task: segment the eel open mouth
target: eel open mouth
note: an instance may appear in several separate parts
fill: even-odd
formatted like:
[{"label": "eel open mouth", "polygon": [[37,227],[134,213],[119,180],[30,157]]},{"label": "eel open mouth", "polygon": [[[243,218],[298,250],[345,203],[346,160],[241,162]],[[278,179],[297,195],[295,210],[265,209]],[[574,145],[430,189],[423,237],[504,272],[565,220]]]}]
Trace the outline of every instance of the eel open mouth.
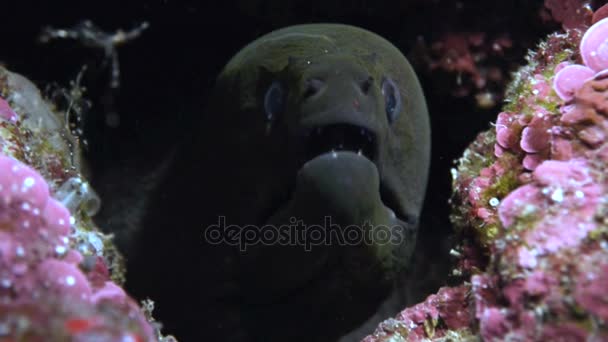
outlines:
[{"label": "eel open mouth", "polygon": [[318,127],[310,130],[306,144],[306,158],[310,160],[324,153],[334,151],[351,151],[365,156],[371,160],[376,159],[377,151],[377,140],[376,135],[369,130],[365,128],[347,124],[335,124],[331,125]]},{"label": "eel open mouth", "polygon": [[[374,164],[379,173],[383,171],[378,166],[379,147],[378,137],[370,130],[364,127],[350,124],[332,124],[330,125],[316,127],[310,130],[307,136],[305,144],[305,160],[304,164],[324,154],[331,152],[350,151],[368,159]],[[399,220],[406,224],[413,225],[415,224],[413,216],[405,213],[398,196],[395,187],[380,175],[380,196],[384,205],[394,213]]]},{"label": "eel open mouth", "polygon": [[[243,312],[252,317],[271,316],[277,312],[289,312],[290,308],[308,307],[312,303],[324,303],[331,307],[349,307],[349,323],[344,322],[345,333],[370,316],[390,290],[392,273],[398,266],[387,261],[399,254],[401,241],[408,244],[412,241],[408,235],[404,235],[405,240],[392,239],[381,242],[374,240],[363,240],[356,244],[344,243],[319,244],[308,250],[300,246],[275,245],[255,246],[253,251],[248,251],[243,266],[243,302],[247,304]],[[305,226],[319,225],[327,229],[324,219],[330,215],[338,230],[343,231],[350,227],[359,227],[359,232],[366,234],[378,231],[380,226],[388,227],[389,235],[398,229],[409,230],[412,221],[401,218],[402,208],[394,186],[383,180],[379,159],[380,143],[376,134],[367,128],[348,124],[334,124],[313,128],[305,138],[303,160],[297,169],[294,186],[289,195],[289,200],[282,203],[265,222],[271,226],[285,224],[295,217],[302,220]],[[357,308],[352,308],[352,297],[358,298]]]},{"label": "eel open mouth", "polygon": [[[295,176],[294,188],[289,191],[289,200],[282,202],[263,223],[268,226],[277,227],[293,224],[293,218],[304,223],[305,229],[315,226],[322,226],[325,230],[319,234],[329,234],[325,219],[329,217],[340,231],[351,226],[357,226],[364,235],[380,226],[386,227],[392,232],[396,229],[409,230],[412,226],[411,220],[406,219],[394,186],[384,181],[379,166],[379,143],[376,134],[364,127],[347,124],[332,124],[311,129],[305,140],[305,156]],[[350,244],[345,248],[323,243],[306,250],[304,244],[294,245],[278,244],[258,245],[247,251],[243,266],[243,274],[247,282],[246,288],[251,291],[250,301],[265,305],[288,298],[294,298],[320,287],[338,273],[351,275],[358,278],[375,277],[382,261],[378,251],[397,247],[367,246]],[[368,267],[376,270],[365,275],[362,268]],[[349,256],[342,255],[348,249]],[[369,278],[369,282],[378,281]],[[396,242],[391,238],[390,243]]]}]

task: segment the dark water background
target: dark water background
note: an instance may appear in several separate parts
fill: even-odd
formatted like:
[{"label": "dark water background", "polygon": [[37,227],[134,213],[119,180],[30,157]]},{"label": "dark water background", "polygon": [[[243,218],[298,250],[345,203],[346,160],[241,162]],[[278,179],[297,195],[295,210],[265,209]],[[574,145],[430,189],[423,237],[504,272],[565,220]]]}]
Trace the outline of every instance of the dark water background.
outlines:
[{"label": "dark water background", "polygon": [[[0,6],[0,61],[11,70],[23,74],[43,88],[53,82],[66,87],[76,76],[83,64],[89,65],[82,83],[93,106],[84,118],[85,137],[88,142],[86,154],[91,166],[94,184],[107,204],[122,195],[118,188],[128,187],[130,178],[156,165],[199,112],[195,109],[203,102],[219,71],[226,61],[248,42],[274,29],[293,24],[315,22],[338,22],[360,26],[384,36],[414,61],[427,97],[431,115],[433,139],[432,168],[419,245],[418,261],[434,280],[421,284],[421,296],[434,292],[444,279],[448,264],[449,236],[451,232],[449,220],[450,167],[477,133],[488,128],[498,112],[499,106],[480,109],[473,96],[456,97],[449,93],[455,79],[430,72],[425,61],[418,61],[414,48],[419,41],[432,42],[449,32],[483,32],[489,35],[507,34],[514,46],[494,63],[505,72],[523,64],[526,51],[548,33],[559,29],[559,24],[540,20],[539,12],[544,1],[536,0],[488,1],[402,0],[396,1],[346,0],[269,0],[215,1],[211,2],[158,0],[154,1],[36,1],[4,1]],[[152,25],[139,38],[119,48],[121,87],[117,90],[108,89],[108,69],[102,66],[103,53],[68,40],[42,44],[36,40],[44,26],[71,27],[88,18],[106,31],[127,30],[146,20]],[[120,116],[120,124],[114,128],[106,124],[106,114],[112,110]],[[99,220],[110,218],[113,213],[107,205]],[[504,80],[493,90],[499,93]]]}]

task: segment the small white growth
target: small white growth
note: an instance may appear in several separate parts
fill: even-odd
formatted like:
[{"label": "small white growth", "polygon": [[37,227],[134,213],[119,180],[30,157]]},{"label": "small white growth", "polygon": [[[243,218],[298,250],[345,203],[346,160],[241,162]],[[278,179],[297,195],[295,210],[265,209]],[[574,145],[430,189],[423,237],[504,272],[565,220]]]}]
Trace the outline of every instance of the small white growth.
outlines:
[{"label": "small white growth", "polygon": [[59,225],[64,225],[65,224],[65,220],[62,218],[61,217],[58,221]]},{"label": "small white growth", "polygon": [[22,202],[21,208],[25,211],[29,211],[31,208],[30,204],[28,202],[24,202],[23,204]]},{"label": "small white growth", "polygon": [[131,335],[123,335],[120,341],[121,342],[135,342],[135,340],[133,336]]},{"label": "small white growth", "polygon": [[74,216],[70,216],[70,224],[73,225],[74,225],[76,221],[75,220]]},{"label": "small white growth", "polygon": [[65,281],[66,285],[71,286],[75,285],[76,280],[75,279],[73,276],[67,276],[65,279]]},{"label": "small white growth", "polygon": [[22,223],[22,227],[25,228],[29,228],[30,226],[30,221],[28,220],[24,220]]},{"label": "small white growth", "polygon": [[460,258],[463,255],[460,252],[455,249],[451,249],[449,252],[450,255],[454,257]]},{"label": "small white growth", "polygon": [[584,192],[580,190],[576,190],[575,193],[575,197],[579,199],[583,199],[585,196]]},{"label": "small white growth", "polygon": [[495,207],[499,205],[500,203],[501,202],[497,199],[499,198],[494,197],[489,200],[489,202],[490,206]]},{"label": "small white growth", "polygon": [[23,257],[25,255],[25,251],[23,247],[22,246],[18,246],[16,249],[16,255],[19,257]]},{"label": "small white growth", "polygon": [[542,319],[542,316],[543,318],[545,312],[544,311],[542,307],[538,306],[539,307],[535,307],[534,310],[535,315],[539,318]]},{"label": "small white growth", "polygon": [[56,246],[55,251],[58,255],[62,255],[66,253],[66,249],[67,250],[65,246]]},{"label": "small white growth", "polygon": [[452,178],[452,180],[456,180],[458,177],[458,172],[456,168],[451,168],[450,171]]},{"label": "small white growth", "polygon": [[530,215],[536,212],[537,211],[537,207],[535,205],[531,204],[525,204],[522,210],[522,216],[525,216]]},{"label": "small white growth", "polygon": [[30,188],[35,185],[35,179],[32,177],[26,177],[23,182],[22,191],[23,192],[27,191]]},{"label": "small white growth", "polygon": [[562,189],[561,188],[557,188],[551,195],[551,199],[556,202],[562,202],[564,198],[564,194]]},{"label": "small white growth", "polygon": [[88,234],[87,238],[89,243],[94,247],[97,254],[101,254],[103,250],[103,242],[101,238],[95,233],[92,232]]},{"label": "small white growth", "polygon": [[0,281],[0,285],[1,283],[2,287],[7,288],[11,287],[12,283],[13,282],[9,279],[5,278]]}]

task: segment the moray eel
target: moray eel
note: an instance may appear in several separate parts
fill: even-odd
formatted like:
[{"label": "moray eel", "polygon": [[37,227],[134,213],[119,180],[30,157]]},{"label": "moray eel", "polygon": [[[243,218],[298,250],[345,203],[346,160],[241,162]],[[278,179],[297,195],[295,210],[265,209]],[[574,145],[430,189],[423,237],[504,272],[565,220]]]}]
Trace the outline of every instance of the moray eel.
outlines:
[{"label": "moray eel", "polygon": [[310,24],[289,27],[272,32],[247,45],[230,60],[219,76],[207,106],[178,151],[167,175],[150,201],[140,238],[141,247],[129,257],[129,290],[139,296],[153,298],[157,304],[157,317],[166,325],[166,331],[185,341],[318,341],[355,340],[373,331],[373,324],[394,314],[402,303],[404,272],[415,244],[418,218],[426,188],[430,146],[429,122],[424,96],[413,69],[399,50],[382,37],[360,28],[337,24]]}]

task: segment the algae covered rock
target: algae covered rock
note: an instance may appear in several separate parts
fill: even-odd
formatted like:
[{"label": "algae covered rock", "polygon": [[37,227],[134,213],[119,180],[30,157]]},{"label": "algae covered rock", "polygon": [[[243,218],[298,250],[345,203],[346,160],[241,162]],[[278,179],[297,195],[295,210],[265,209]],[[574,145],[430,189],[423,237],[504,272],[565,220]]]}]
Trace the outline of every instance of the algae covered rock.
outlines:
[{"label": "algae covered rock", "polygon": [[150,316],[152,303],[146,301],[144,310],[122,290],[124,271],[122,259],[112,244],[111,237],[101,233],[90,218],[100,207],[100,200],[86,180],[78,137],[73,133],[69,124],[69,113],[60,111],[44,99],[35,85],[20,75],[0,67],[0,339],[8,341],[171,341],[160,336],[159,327]]},{"label": "algae covered rock", "polygon": [[573,30],[551,35],[528,56],[528,65],[518,72],[506,95],[506,102],[492,129],[479,135],[464,153],[453,172],[452,220],[458,232],[460,243],[451,253],[459,259],[452,275],[460,279],[461,285],[443,288],[422,303],[405,310],[394,319],[384,322],[366,341],[463,341],[474,340],[497,341],[608,341],[608,294],[605,290],[608,283],[608,222],[606,218],[608,198],[608,141],[608,49],[608,20],[594,18],[594,24],[584,32]]}]

